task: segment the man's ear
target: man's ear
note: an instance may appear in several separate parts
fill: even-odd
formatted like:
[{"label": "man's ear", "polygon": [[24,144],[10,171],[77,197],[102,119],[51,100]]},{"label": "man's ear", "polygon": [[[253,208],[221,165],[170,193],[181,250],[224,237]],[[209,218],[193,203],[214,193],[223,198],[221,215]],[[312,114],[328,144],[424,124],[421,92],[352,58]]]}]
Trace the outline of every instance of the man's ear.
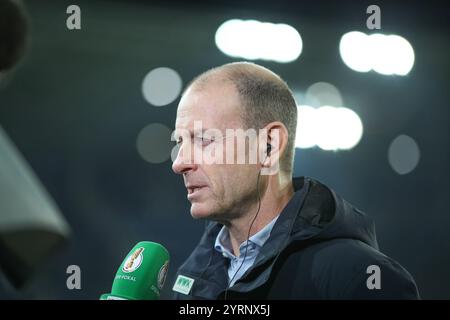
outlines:
[{"label": "man's ear", "polygon": [[[276,174],[279,170],[279,163],[286,149],[288,138],[288,132],[286,128],[282,122],[276,121],[277,122],[272,122],[267,125],[262,132],[262,139],[266,146],[265,149],[265,153],[262,157],[263,161],[262,163],[261,174],[269,175]],[[268,145],[270,145],[270,152],[267,152]]]}]

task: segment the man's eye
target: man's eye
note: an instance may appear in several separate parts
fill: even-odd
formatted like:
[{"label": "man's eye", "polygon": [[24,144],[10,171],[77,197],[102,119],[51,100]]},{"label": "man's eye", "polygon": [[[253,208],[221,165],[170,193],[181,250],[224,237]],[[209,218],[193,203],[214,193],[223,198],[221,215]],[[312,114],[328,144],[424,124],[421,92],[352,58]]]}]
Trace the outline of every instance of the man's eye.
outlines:
[{"label": "man's eye", "polygon": [[200,137],[195,137],[195,141],[197,145],[202,146],[206,146],[212,143],[213,140],[202,136]]}]

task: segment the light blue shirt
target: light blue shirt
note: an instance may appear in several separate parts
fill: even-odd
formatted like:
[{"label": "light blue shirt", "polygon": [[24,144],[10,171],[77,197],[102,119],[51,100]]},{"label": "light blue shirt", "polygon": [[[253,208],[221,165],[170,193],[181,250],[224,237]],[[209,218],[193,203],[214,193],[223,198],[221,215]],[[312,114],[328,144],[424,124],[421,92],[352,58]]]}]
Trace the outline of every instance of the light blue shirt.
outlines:
[{"label": "light blue shirt", "polygon": [[[262,247],[269,237],[275,223],[279,216],[279,215],[262,229],[240,245],[239,249],[241,254],[237,258],[233,253],[228,230],[225,226],[223,226],[216,238],[214,249],[223,254],[222,255],[230,260],[228,272],[229,287],[233,286],[236,281],[241,278],[244,274],[253,264]],[[247,247],[247,253],[244,262],[244,256]]]}]

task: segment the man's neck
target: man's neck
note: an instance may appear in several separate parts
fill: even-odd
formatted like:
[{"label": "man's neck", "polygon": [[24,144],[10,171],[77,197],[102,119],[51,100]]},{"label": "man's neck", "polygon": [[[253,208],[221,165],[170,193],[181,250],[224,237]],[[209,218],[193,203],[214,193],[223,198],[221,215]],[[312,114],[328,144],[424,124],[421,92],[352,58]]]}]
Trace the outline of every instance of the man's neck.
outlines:
[{"label": "man's neck", "polygon": [[248,213],[230,222],[227,226],[230,236],[230,240],[235,256],[240,256],[239,248],[242,243],[252,236],[260,231],[276,217],[280,214],[282,210],[292,198],[294,191],[292,180],[283,184],[279,182],[277,176],[271,176],[267,185],[267,189],[262,191],[261,200],[261,204],[259,212],[250,230],[249,228],[258,210],[258,201],[249,209]]}]

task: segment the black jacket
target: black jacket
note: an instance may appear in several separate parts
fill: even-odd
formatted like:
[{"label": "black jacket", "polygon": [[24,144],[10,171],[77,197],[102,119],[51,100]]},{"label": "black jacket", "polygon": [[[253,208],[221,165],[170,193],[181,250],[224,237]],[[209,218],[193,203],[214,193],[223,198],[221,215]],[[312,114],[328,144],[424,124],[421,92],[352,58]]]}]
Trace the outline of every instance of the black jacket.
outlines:
[{"label": "black jacket", "polygon": [[[411,275],[397,262],[378,251],[374,224],[364,213],[354,207],[318,181],[303,177],[293,179],[295,193],[280,215],[273,228],[269,238],[262,248],[253,265],[228,291],[227,299],[419,299],[417,287]],[[215,238],[223,225],[212,221],[207,227],[198,245],[178,271],[175,283],[180,275],[194,279],[187,295],[174,291],[174,299],[223,299],[228,283],[227,272],[228,260],[214,249]],[[379,275],[379,289],[372,287]]]}]

